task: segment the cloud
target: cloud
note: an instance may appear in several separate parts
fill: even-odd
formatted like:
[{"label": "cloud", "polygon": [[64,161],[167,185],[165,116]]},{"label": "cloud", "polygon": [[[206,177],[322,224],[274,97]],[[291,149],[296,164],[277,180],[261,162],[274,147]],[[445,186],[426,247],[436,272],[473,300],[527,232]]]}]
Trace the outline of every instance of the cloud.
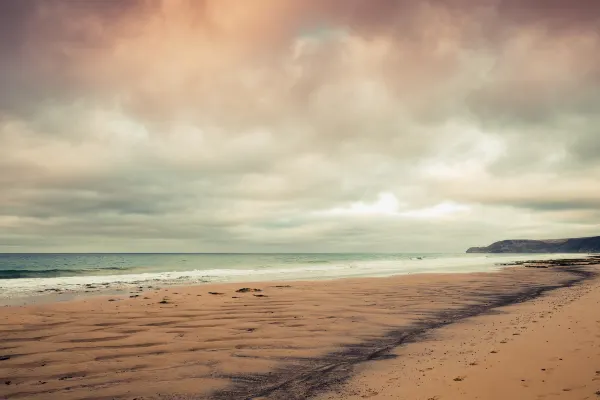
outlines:
[{"label": "cloud", "polygon": [[499,1],[433,0],[429,2],[336,0],[294,2],[221,0],[145,0],[122,2],[62,2],[50,0],[1,3],[0,32],[7,39],[0,48],[0,124],[0,251],[28,250],[49,251],[383,251],[462,250],[472,244],[510,237],[547,237],[595,233],[600,219],[592,207],[597,204],[600,65],[599,6],[593,1]]},{"label": "cloud", "polygon": [[438,219],[469,210],[470,206],[458,204],[451,202],[445,202],[429,207],[418,209],[407,209],[407,207],[401,205],[395,195],[391,193],[383,192],[378,195],[377,200],[371,203],[361,201],[352,203],[345,207],[338,207],[328,210],[317,212],[316,215],[333,216],[383,216],[407,218],[428,219]]}]

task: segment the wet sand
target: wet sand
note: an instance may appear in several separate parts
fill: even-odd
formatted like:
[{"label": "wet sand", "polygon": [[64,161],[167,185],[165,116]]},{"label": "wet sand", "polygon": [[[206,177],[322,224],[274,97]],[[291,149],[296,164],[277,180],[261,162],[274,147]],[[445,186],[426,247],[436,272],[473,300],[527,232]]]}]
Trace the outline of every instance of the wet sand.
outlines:
[{"label": "wet sand", "polygon": [[[0,308],[0,399],[236,399],[377,398],[438,399],[537,398],[536,389],[521,397],[522,384],[554,392],[557,384],[559,398],[589,398],[564,396],[585,394],[594,397],[596,381],[588,380],[585,386],[574,378],[588,377],[592,363],[598,360],[598,328],[600,291],[595,277],[596,265],[556,265],[549,268],[509,268],[497,273],[443,275],[439,274],[310,282],[210,285],[156,289],[143,288],[123,296],[98,297],[60,303]],[[538,376],[553,369],[563,380],[549,377],[553,385],[538,383]],[[525,380],[507,384],[512,377],[490,368],[505,368]],[[538,368],[537,362],[546,361],[536,376],[527,366]],[[576,348],[580,356],[575,367],[564,360],[575,360]],[[492,388],[499,397],[488,397],[487,388]],[[544,343],[540,336],[548,341],[548,348],[531,346]],[[521,361],[524,350],[530,352],[525,363]],[[245,286],[261,291],[237,291]],[[579,319],[575,326],[567,326],[570,319]],[[513,365],[525,368],[519,375]],[[563,358],[561,365],[551,357]]]}]

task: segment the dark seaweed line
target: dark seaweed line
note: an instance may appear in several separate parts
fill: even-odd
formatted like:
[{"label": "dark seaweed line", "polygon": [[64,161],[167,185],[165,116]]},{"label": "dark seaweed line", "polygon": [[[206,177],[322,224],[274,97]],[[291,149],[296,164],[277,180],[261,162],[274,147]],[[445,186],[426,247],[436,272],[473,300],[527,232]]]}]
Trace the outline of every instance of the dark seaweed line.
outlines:
[{"label": "dark seaweed line", "polygon": [[343,384],[351,378],[354,366],[361,363],[394,357],[389,352],[399,346],[420,340],[431,331],[468,318],[487,313],[496,308],[532,300],[549,291],[573,286],[596,276],[595,272],[587,271],[572,265],[567,267],[562,266],[553,268],[558,271],[569,273],[574,277],[553,285],[538,286],[506,294],[490,294],[488,301],[481,304],[473,305],[458,310],[439,312],[429,319],[407,328],[390,331],[381,338],[366,341],[360,344],[349,346],[343,350],[313,360],[305,360],[308,365],[297,364],[284,367],[271,373],[242,376],[224,376],[236,382],[232,388],[211,394],[210,400],[249,400],[259,398],[267,398],[275,400],[304,400]]}]

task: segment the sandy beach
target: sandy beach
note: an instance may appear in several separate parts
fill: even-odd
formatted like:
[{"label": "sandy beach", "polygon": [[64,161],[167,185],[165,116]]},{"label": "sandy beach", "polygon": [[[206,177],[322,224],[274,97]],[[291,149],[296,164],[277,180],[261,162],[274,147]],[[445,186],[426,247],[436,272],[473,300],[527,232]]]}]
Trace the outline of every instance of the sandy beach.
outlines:
[{"label": "sandy beach", "polygon": [[347,386],[316,399],[411,399],[436,400],[481,399],[486,400],[521,399],[600,399],[600,282],[595,279],[582,284],[553,291],[533,300],[496,309],[490,313],[466,319],[430,332],[418,342],[395,349],[392,353],[396,358],[361,366]]},{"label": "sandy beach", "polygon": [[66,302],[0,308],[0,399],[360,399],[364,398],[383,399],[594,399],[600,389],[599,283],[595,261],[575,260],[570,263],[560,262],[546,268],[514,267],[495,273],[455,274],[425,274],[384,278],[341,279],[333,281],[204,285],[185,287],[156,288],[144,286],[123,295],[85,298]]},{"label": "sandy beach", "polygon": [[600,0],[0,0],[0,400],[600,400]]}]

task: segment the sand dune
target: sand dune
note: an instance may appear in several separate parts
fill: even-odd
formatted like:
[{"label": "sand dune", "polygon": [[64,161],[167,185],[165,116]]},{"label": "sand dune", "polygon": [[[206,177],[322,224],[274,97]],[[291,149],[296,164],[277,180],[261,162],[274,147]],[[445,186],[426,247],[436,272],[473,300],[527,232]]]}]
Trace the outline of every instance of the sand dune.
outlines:
[{"label": "sand dune", "polygon": [[[0,399],[155,399],[241,399],[248,398],[301,399],[316,395],[332,398],[356,398],[347,392],[321,393],[328,390],[354,387],[353,372],[364,373],[399,360],[368,362],[387,358],[397,345],[438,327],[442,330],[453,330],[451,322],[488,311],[494,307],[535,296],[539,291],[573,283],[589,276],[556,268],[540,269],[518,267],[491,274],[429,275],[309,282],[251,284],[260,291],[237,291],[245,285],[234,284],[148,289],[121,296],[89,298],[70,302],[0,308],[0,379]],[[483,347],[488,346],[481,330],[471,340]],[[365,375],[358,375],[356,382],[377,382]],[[400,371],[400,364],[392,364],[391,371]],[[356,399],[369,393],[358,390]],[[596,267],[586,266],[581,271],[591,271]],[[424,343],[415,343],[405,347],[420,346]],[[378,385],[357,383],[366,387]]]}]

